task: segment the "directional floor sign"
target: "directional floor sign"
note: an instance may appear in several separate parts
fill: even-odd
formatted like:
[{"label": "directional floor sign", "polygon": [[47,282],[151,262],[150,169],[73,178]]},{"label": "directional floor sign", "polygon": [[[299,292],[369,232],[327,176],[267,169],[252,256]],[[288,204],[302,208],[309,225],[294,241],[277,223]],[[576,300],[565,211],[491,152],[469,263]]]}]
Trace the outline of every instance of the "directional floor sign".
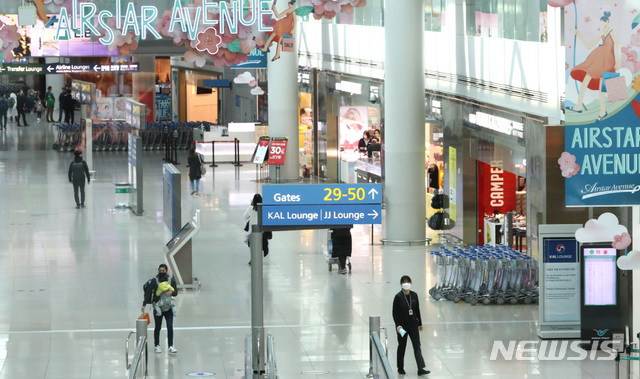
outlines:
[{"label": "directional floor sign", "polygon": [[320,184],[316,185],[267,185],[263,187],[262,226],[307,226],[367,224],[381,224],[381,214],[382,190],[380,184]]},{"label": "directional floor sign", "polygon": [[39,75],[44,73],[44,65],[40,64],[6,64],[0,66],[0,74],[7,75]]},{"label": "directional floor sign", "polygon": [[312,205],[290,206],[267,206],[263,205],[262,212],[262,224],[266,226],[273,226],[338,225],[367,224],[380,224],[381,204],[359,204],[357,205]]},{"label": "directional floor sign", "polygon": [[288,185],[267,185],[263,186],[263,205],[321,205],[344,204],[382,204],[382,193],[381,184],[348,184]]},{"label": "directional floor sign", "polygon": [[60,74],[83,73],[124,73],[139,72],[139,63],[134,62],[132,63],[119,63],[109,64],[87,63],[63,63],[45,64],[45,74]]}]

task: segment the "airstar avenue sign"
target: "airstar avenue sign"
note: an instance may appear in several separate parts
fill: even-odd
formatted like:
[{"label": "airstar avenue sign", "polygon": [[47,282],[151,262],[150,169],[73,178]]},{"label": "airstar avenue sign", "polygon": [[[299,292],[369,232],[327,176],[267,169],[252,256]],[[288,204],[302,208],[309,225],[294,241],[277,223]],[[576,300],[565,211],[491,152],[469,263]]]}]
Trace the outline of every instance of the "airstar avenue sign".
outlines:
[{"label": "airstar avenue sign", "polygon": [[[144,40],[151,34],[157,40],[162,38],[154,26],[159,14],[157,7],[153,6],[141,6],[139,15],[133,2],[127,3],[123,18],[122,11],[122,0],[116,0],[115,12],[107,10],[98,11],[97,6],[93,3],[85,3],[77,4],[77,0],[73,0],[71,14],[64,7],[60,9],[58,28],[55,40],[68,40],[75,37],[72,30],[80,30],[79,35],[84,36],[86,31],[95,36],[103,36],[98,41],[104,45],[110,45],[114,40],[116,31],[124,35],[131,31]],[[248,7],[241,4],[239,0],[215,2],[211,0],[203,0],[201,6],[193,8],[182,7],[180,0],[174,0],[171,16],[169,32],[173,32],[176,27],[180,27],[181,31],[187,33],[190,40],[196,40],[199,25],[219,25],[220,33],[224,34],[227,29],[233,34],[238,34],[238,21],[241,25],[250,26],[258,23],[258,32],[271,32],[274,28],[263,25],[262,20],[268,20],[274,16],[271,7],[273,0],[250,0]],[[115,17],[116,29],[108,25],[108,20]],[[97,16],[98,27],[104,30],[104,37],[93,23]],[[214,18],[208,17],[215,14]]]}]

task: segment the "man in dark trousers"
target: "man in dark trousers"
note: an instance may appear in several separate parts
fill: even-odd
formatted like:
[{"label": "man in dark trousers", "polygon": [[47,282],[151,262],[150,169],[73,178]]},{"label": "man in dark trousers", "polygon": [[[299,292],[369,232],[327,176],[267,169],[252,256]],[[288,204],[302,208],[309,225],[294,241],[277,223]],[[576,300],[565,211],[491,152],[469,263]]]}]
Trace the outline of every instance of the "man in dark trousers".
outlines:
[{"label": "man in dark trousers", "polygon": [[17,127],[21,127],[20,122],[20,118],[22,115],[23,122],[25,127],[28,126],[26,119],[26,107],[27,99],[25,95],[23,90],[21,89],[18,94],[16,103],[18,116],[17,114]]},{"label": "man in dark trousers", "polygon": [[[75,159],[70,165],[68,173],[69,182],[73,184],[74,192],[74,197],[76,204],[76,208],[85,207],[85,177],[88,185],[90,183],[90,179],[88,165],[82,158],[82,151],[77,150],[73,153],[75,154]],[[80,199],[79,196],[79,190],[80,192]]]},{"label": "man in dark trousers", "polygon": [[64,109],[65,117],[65,123],[70,124],[74,124],[75,101],[72,97],[72,93],[71,89],[67,89],[67,92],[64,97],[61,104]]},{"label": "man in dark trousers", "polygon": [[0,94],[0,130],[6,130],[7,121],[8,103],[6,97],[7,96],[4,93]]},{"label": "man in dark trousers", "polygon": [[44,104],[46,107],[46,112],[45,117],[47,122],[53,123],[54,121],[53,117],[53,113],[55,105],[55,97],[52,91],[52,87],[50,85],[47,89],[47,91],[44,96]]},{"label": "man in dark trousers", "polygon": [[418,370],[418,376],[429,374],[431,372],[425,369],[425,363],[421,351],[419,332],[423,330],[419,304],[420,300],[416,292],[410,291],[411,285],[411,277],[404,275],[400,281],[402,290],[395,295],[394,299],[392,312],[398,338],[397,361],[398,374],[404,375],[404,356],[406,348],[407,339],[411,338],[413,348]]},{"label": "man in dark trousers", "polygon": [[352,238],[350,228],[340,228],[336,229],[332,229],[331,235],[332,245],[332,258],[338,258],[339,264],[339,274],[347,274],[346,262],[347,258],[351,256],[352,248]]},{"label": "man in dark trousers", "polygon": [[63,104],[64,106],[63,101],[67,93],[67,91],[68,87],[65,86],[59,95],[58,101],[59,105],[59,115],[57,123],[58,122],[63,122],[63,111],[64,113]]}]

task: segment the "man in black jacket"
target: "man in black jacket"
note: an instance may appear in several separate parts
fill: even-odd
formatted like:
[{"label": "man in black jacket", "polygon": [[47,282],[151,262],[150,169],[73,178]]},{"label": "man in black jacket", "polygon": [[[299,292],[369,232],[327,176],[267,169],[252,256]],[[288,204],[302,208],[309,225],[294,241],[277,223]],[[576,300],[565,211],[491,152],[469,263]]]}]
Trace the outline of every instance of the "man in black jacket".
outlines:
[{"label": "man in black jacket", "polygon": [[17,97],[16,106],[18,115],[17,116],[17,126],[20,127],[20,118],[22,115],[23,122],[25,127],[28,126],[26,119],[26,107],[27,99],[22,89],[18,93]]},{"label": "man in black jacket", "polygon": [[393,308],[392,312],[398,338],[397,361],[398,373],[404,376],[404,356],[406,348],[407,340],[410,336],[418,369],[418,376],[429,374],[431,372],[426,370],[424,359],[421,352],[419,332],[423,330],[419,304],[419,298],[416,292],[410,291],[411,285],[411,278],[405,275],[400,279],[402,290],[395,295],[393,303]]},{"label": "man in black jacket", "polygon": [[[82,158],[82,151],[76,150],[74,153],[75,157],[74,161],[70,165],[68,173],[69,182],[73,184],[74,192],[74,197],[76,204],[76,208],[85,207],[85,177],[88,185],[90,183],[90,179],[88,165]],[[80,200],[78,193],[80,190]]]},{"label": "man in black jacket", "polygon": [[60,123],[64,121],[63,117],[64,107],[63,103],[65,96],[66,96],[68,87],[65,86],[59,95],[58,101],[59,111],[58,123]]},{"label": "man in black jacket", "polygon": [[65,117],[65,123],[70,124],[74,124],[75,101],[72,96],[72,92],[71,89],[67,89],[67,93],[63,97],[61,103],[62,108],[63,106]]}]

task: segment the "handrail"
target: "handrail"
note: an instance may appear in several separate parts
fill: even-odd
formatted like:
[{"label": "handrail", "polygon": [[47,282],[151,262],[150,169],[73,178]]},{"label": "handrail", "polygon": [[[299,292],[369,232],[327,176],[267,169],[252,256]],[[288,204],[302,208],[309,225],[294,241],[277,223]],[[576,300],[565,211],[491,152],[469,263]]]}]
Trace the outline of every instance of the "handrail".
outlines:
[{"label": "handrail", "polygon": [[277,367],[275,354],[274,343],[274,339],[272,335],[268,333],[267,338],[267,367],[266,369],[267,379],[277,379]]},{"label": "handrail", "polygon": [[136,334],[136,331],[130,331],[128,337],[126,338],[125,345],[125,355],[126,361],[125,359],[126,364],[126,368],[128,371],[131,367],[131,364],[129,364],[129,341],[132,334]]},{"label": "handrail", "polygon": [[374,348],[374,354],[372,358],[371,366],[373,371],[373,377],[378,378],[384,379],[388,379],[395,378],[394,373],[392,369],[385,350],[382,345],[377,332],[373,332],[370,337],[372,344]]},{"label": "handrail", "polygon": [[252,342],[251,338],[252,336],[250,334],[246,336],[245,341],[245,360],[244,364],[245,368],[245,373],[244,378],[246,379],[250,379],[253,377],[252,358]]},{"label": "handrail", "polygon": [[147,336],[141,336],[134,355],[128,377],[130,379],[135,379],[142,363],[142,367],[141,371],[144,377],[147,368],[146,365],[146,358]]},{"label": "handrail", "polygon": [[384,347],[385,352],[385,356],[388,357],[388,338],[387,329],[388,328],[384,327],[379,328],[384,331],[384,336],[385,340]]}]

